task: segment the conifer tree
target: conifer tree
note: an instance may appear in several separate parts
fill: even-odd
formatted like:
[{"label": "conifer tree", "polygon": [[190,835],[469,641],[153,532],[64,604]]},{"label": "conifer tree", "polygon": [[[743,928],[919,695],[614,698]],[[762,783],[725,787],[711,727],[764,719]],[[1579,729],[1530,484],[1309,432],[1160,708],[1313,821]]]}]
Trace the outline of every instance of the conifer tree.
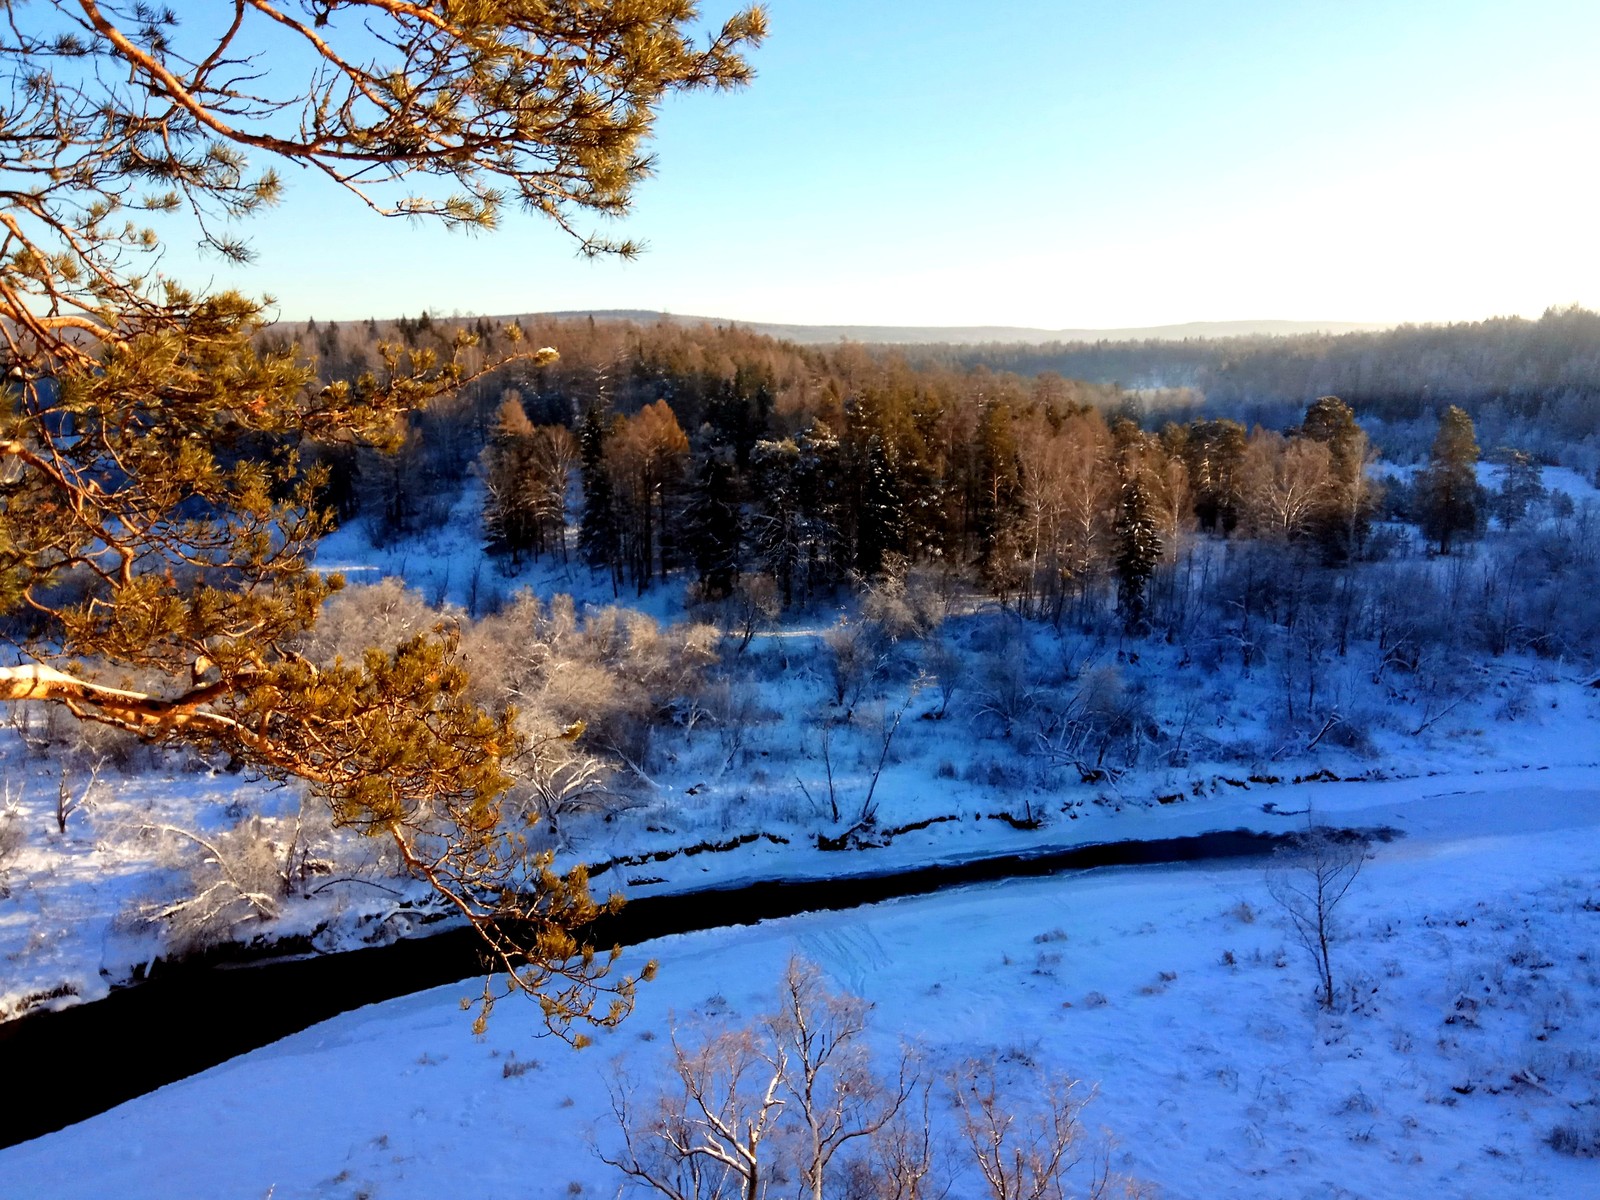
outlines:
[{"label": "conifer tree", "polygon": [[606,453],[610,430],[602,409],[597,403],[586,410],[579,432],[579,449],[583,495],[583,506],[579,536],[579,545],[585,559],[592,568],[605,568],[611,575],[614,595],[620,580],[621,556],[616,503]]},{"label": "conifer tree", "polygon": [[1545,499],[1548,493],[1543,483],[1542,466],[1532,454],[1521,450],[1508,450],[1503,453],[1504,466],[1500,485],[1493,497],[1494,514],[1504,529],[1511,530],[1525,518],[1531,506]]},{"label": "conifer tree", "polygon": [[1342,562],[1358,554],[1367,538],[1375,502],[1374,490],[1366,478],[1368,443],[1349,406],[1336,397],[1324,396],[1315,401],[1307,410],[1300,430],[1301,436],[1329,448],[1330,482],[1326,499],[1311,517],[1309,532],[1321,546],[1327,562]]},{"label": "conifer tree", "polygon": [[1481,527],[1482,507],[1476,468],[1479,452],[1472,420],[1464,410],[1451,405],[1441,418],[1428,465],[1418,479],[1417,496],[1418,518],[1424,535],[1435,541],[1440,555],[1448,555],[1460,537],[1475,535]]},{"label": "conifer tree", "polygon": [[980,578],[992,589],[1009,591],[1018,549],[1019,498],[1022,491],[1017,447],[1009,408],[1002,404],[990,402],[983,404],[979,417],[975,491],[972,519]]},{"label": "conifer tree", "polygon": [[491,440],[483,455],[482,477],[485,490],[483,518],[487,544],[491,553],[508,555],[513,565],[520,565],[523,556],[534,548],[538,531],[538,503],[534,461],[534,428],[524,409],[520,395],[513,391],[507,393],[497,413]]},{"label": "conifer tree", "polygon": [[762,566],[775,582],[783,607],[793,606],[796,580],[803,570],[805,558],[804,516],[802,509],[801,452],[794,439],[758,442],[752,450],[752,468],[754,473],[756,509],[752,523],[755,554]]},{"label": "conifer tree", "polygon": [[1219,419],[1194,423],[1184,444],[1183,451],[1195,497],[1194,512],[1202,530],[1230,534],[1238,526],[1243,504],[1241,475],[1247,443],[1246,429],[1233,420]]},{"label": "conifer tree", "polygon": [[732,594],[739,575],[743,520],[738,473],[731,459],[734,452],[730,449],[712,450],[703,457],[685,515],[685,542],[705,599],[717,601]]},{"label": "conifer tree", "polygon": [[1148,630],[1148,586],[1161,557],[1163,547],[1145,457],[1145,436],[1131,421],[1119,421],[1114,433],[1119,446],[1117,463],[1118,483],[1117,509],[1115,518],[1113,562],[1117,580],[1117,606],[1126,630],[1131,634]]},{"label": "conifer tree", "polygon": [[862,465],[860,508],[858,512],[855,567],[864,576],[874,576],[882,569],[886,555],[903,553],[905,545],[905,519],[900,484],[890,452],[882,437],[875,433],[867,440]]}]

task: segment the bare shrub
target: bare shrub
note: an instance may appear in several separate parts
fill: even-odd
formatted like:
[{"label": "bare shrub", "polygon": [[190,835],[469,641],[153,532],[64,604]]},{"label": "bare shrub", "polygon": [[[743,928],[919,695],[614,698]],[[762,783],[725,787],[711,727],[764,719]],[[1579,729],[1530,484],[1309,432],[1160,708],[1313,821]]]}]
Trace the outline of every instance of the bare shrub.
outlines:
[{"label": "bare shrub", "polygon": [[821,636],[826,651],[825,662],[835,704],[845,709],[847,717],[882,673],[885,664],[879,634],[875,626],[843,618]]},{"label": "bare shrub", "polygon": [[941,639],[929,642],[923,659],[926,672],[931,676],[940,696],[939,718],[944,717],[956,691],[964,685],[968,671],[966,658],[945,641]]},{"label": "bare shrub", "polygon": [[782,614],[782,600],[777,585],[771,575],[758,573],[741,576],[728,603],[729,616],[732,633],[738,640],[737,653],[743,654],[758,631],[768,626]]},{"label": "bare shrub", "polygon": [[1051,764],[1074,767],[1084,778],[1114,777],[1138,764],[1145,745],[1159,735],[1142,690],[1127,686],[1116,667],[1100,667],[1087,672],[1067,702],[1042,710],[1036,739],[1039,750]]},{"label": "bare shrub", "polygon": [[58,782],[57,797],[54,810],[58,834],[65,835],[70,816],[93,803],[96,796],[99,772],[104,763],[100,759],[89,768],[86,779],[79,784],[73,778],[73,771],[63,763]]},{"label": "bare shrub", "polygon": [[1335,832],[1313,825],[1290,845],[1277,851],[1267,874],[1268,890],[1287,915],[1295,938],[1312,958],[1319,976],[1319,1000],[1323,1008],[1333,1008],[1335,991],[1329,948],[1339,935],[1336,913],[1360,871],[1368,851],[1368,843],[1360,836]]},{"label": "bare shrub", "polygon": [[719,777],[739,760],[744,753],[748,738],[754,726],[765,718],[767,710],[761,705],[759,691],[745,682],[721,678],[706,686],[702,703],[715,728],[721,752],[721,761],[716,773]]},{"label": "bare shrub", "polygon": [[1039,690],[1024,642],[1017,640],[1005,644],[998,653],[984,655],[978,666],[975,699],[978,717],[996,727],[1001,737],[1009,739],[1015,726],[1031,716],[1039,701]]},{"label": "bare shrub", "polygon": [[0,899],[10,896],[9,874],[12,864],[25,843],[25,830],[21,808],[23,793],[22,785],[13,783],[8,775],[0,780]]},{"label": "bare shrub", "polygon": [[1586,1119],[1562,1123],[1554,1127],[1546,1138],[1551,1148],[1560,1153],[1582,1158],[1600,1158],[1600,1118],[1591,1116]]}]

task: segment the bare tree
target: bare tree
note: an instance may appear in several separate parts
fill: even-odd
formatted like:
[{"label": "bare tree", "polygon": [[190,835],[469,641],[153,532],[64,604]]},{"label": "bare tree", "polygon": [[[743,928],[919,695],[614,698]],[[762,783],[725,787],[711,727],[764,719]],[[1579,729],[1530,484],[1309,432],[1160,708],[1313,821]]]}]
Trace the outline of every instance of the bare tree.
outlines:
[{"label": "bare tree", "polygon": [[1086,1197],[1104,1197],[1111,1181],[1100,1146],[1088,1137],[1079,1117],[1089,1098],[1075,1095],[1079,1084],[1063,1076],[1040,1072],[1041,1077],[1030,1081],[1028,1100],[1022,1100],[1002,1085],[994,1060],[971,1061],[949,1080],[958,1115],[960,1132],[993,1200],[1068,1200],[1071,1176],[1087,1154],[1092,1154]]},{"label": "bare tree", "polygon": [[[678,1200],[759,1200],[780,1183],[793,1183],[799,1195],[821,1200],[839,1171],[834,1161],[844,1147],[887,1130],[918,1083],[912,1059],[903,1054],[892,1082],[876,1072],[863,1039],[869,1007],[861,998],[830,992],[816,966],[794,959],[785,973],[778,1010],[746,1028],[716,1033],[698,1047],[686,1048],[674,1034],[672,1068],[678,1086],[660,1094],[653,1115],[644,1116],[633,1103],[633,1089],[624,1082],[612,1089],[613,1108],[624,1142],[615,1158],[601,1151],[602,1160],[619,1169],[633,1185]],[[913,1140],[900,1139],[887,1154],[905,1180],[918,1174]],[[901,1189],[907,1200],[924,1192]]]},{"label": "bare tree", "polygon": [[58,833],[64,836],[69,818],[92,800],[97,786],[99,773],[105,762],[101,758],[92,764],[87,779],[80,788],[74,791],[71,784],[71,772],[67,766],[63,765],[59,779],[55,815]]},{"label": "bare tree", "polygon": [[632,1087],[624,1080],[612,1089],[612,1106],[624,1143],[616,1158],[600,1151],[601,1160],[618,1169],[632,1185],[677,1200],[760,1200],[768,1194],[771,1150],[767,1143],[784,1104],[779,1094],[787,1064],[765,1060],[752,1029],[717,1034],[697,1048],[687,1049],[674,1036],[672,1069],[680,1089],[661,1093],[650,1116],[635,1107]]},{"label": "bare tree", "polygon": [[614,1154],[599,1150],[602,1160],[619,1169],[633,1188],[680,1200],[752,1200],[781,1194],[803,1200],[941,1200],[963,1181],[951,1178],[960,1158],[972,1163],[994,1200],[1068,1200],[1068,1196],[1104,1197],[1112,1183],[1132,1185],[1107,1171],[1105,1141],[1086,1132],[1080,1114],[1090,1099],[1075,1082],[1026,1062],[1006,1061],[1005,1079],[993,1059],[967,1063],[948,1077],[959,1137],[943,1139],[917,1055],[903,1049],[889,1072],[878,1069],[865,1043],[871,1006],[858,997],[831,992],[814,964],[792,959],[780,988],[778,1010],[741,1029],[717,1031],[693,1049],[673,1037],[672,1080],[650,1105],[635,1104],[636,1089],[624,1079],[611,1092],[623,1146]]},{"label": "bare tree", "polygon": [[1338,935],[1335,914],[1359,873],[1367,855],[1368,842],[1359,835],[1312,825],[1289,846],[1276,852],[1267,874],[1268,890],[1287,915],[1296,939],[1312,957],[1319,976],[1319,1001],[1324,1008],[1333,1008],[1334,985],[1329,948]]}]

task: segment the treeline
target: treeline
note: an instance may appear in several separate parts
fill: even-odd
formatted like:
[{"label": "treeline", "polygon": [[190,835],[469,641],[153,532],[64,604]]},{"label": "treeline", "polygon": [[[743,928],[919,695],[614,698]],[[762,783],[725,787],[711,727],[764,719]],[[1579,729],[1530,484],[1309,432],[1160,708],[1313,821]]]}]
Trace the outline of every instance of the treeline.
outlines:
[{"label": "treeline", "polygon": [[[906,566],[935,566],[955,579],[972,580],[1026,614],[1057,620],[1109,607],[1131,631],[1147,626],[1152,594],[1195,531],[1295,545],[1328,566],[1371,554],[1373,520],[1385,513],[1420,525],[1441,553],[1481,529],[1491,509],[1472,472],[1479,453],[1470,416],[1454,406],[1429,431],[1434,465],[1413,484],[1396,482],[1387,505],[1367,472],[1373,453],[1350,405],[1331,396],[1317,397],[1279,431],[1223,417],[1162,420],[1118,388],[969,367],[923,365],[856,346],[808,349],[739,330],[581,321],[531,323],[526,344],[559,344],[556,363],[513,362],[414,418],[397,454],[331,449],[331,494],[366,519],[380,541],[439,523],[469,472],[482,480],[484,544],[514,573],[528,557],[579,558],[610,577],[616,595],[686,574],[703,600],[720,601],[758,582],[776,606],[800,605]],[[330,375],[358,369],[387,337],[415,350],[453,335],[426,319],[353,327],[308,327],[298,335]],[[1515,453],[1517,496],[1536,495],[1532,456]],[[476,353],[496,354],[499,331],[480,320]],[[1527,500],[1497,500],[1507,526]]]},{"label": "treeline", "polygon": [[1432,421],[1450,404],[1471,414],[1486,446],[1517,446],[1591,473],[1600,463],[1600,314],[1576,307],[1547,310],[1538,320],[1503,318],[1438,326],[1405,325],[1384,332],[1197,340],[905,348],[914,361],[1032,374],[1047,372],[1136,388],[1189,387],[1203,395],[1208,411],[1269,425],[1280,423],[1321,395],[1337,395],[1348,402],[1391,456],[1416,457],[1426,448]]},{"label": "treeline", "polygon": [[[632,587],[688,562],[690,538],[679,520],[686,490],[747,499],[765,467],[757,461],[757,443],[789,444],[844,458],[830,489],[828,524],[852,545],[819,547],[817,571],[830,576],[875,563],[873,515],[865,518],[865,547],[858,550],[852,503],[862,493],[857,468],[874,454],[891,474],[912,462],[947,476],[945,462],[964,458],[977,409],[1142,412],[1140,402],[1120,389],[1045,376],[1032,378],[952,367],[911,367],[899,356],[870,353],[860,346],[802,347],[734,328],[532,318],[523,323],[521,345],[508,342],[496,324],[482,319],[423,318],[274,328],[267,336],[299,347],[329,382],[385,372],[385,353],[448,355],[461,328],[478,342],[462,355],[464,369],[529,347],[556,346],[561,358],[549,364],[515,361],[412,417],[396,453],[329,445],[315,451],[329,471],[328,501],[345,517],[364,516],[380,545],[441,524],[468,473],[477,469],[503,500],[490,512],[489,542],[518,561],[524,554],[570,551],[556,536],[563,518],[555,511],[561,463],[576,450],[586,456],[585,491],[611,488],[609,525],[596,512],[585,545]],[[934,538],[933,525],[976,496],[944,497],[936,513],[919,492],[912,545]],[[503,493],[506,472],[535,486]],[[593,467],[596,453],[608,463],[603,480]],[[576,436],[576,447],[549,431],[559,428]],[[886,533],[888,550],[905,540]]]}]

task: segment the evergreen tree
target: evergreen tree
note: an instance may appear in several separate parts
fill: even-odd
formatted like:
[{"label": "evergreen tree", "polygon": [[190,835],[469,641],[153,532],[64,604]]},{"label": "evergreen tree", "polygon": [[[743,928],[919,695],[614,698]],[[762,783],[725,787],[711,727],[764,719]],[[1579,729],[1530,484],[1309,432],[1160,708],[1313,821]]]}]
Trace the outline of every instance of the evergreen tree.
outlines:
[{"label": "evergreen tree", "polygon": [[709,600],[723,599],[731,594],[739,575],[739,556],[743,533],[743,523],[738,474],[732,461],[732,451],[714,451],[705,456],[697,473],[690,503],[686,510],[685,544],[699,580],[702,596]]},{"label": "evergreen tree", "polygon": [[536,546],[539,524],[537,482],[534,460],[534,427],[527,417],[519,393],[507,392],[498,412],[491,440],[483,455],[481,474],[485,490],[483,518],[487,547],[491,554],[508,556],[514,566],[520,565],[523,557]]},{"label": "evergreen tree", "polygon": [[1458,538],[1475,535],[1481,528],[1483,508],[1475,470],[1479,455],[1472,419],[1461,408],[1451,405],[1442,416],[1428,465],[1418,479],[1416,503],[1418,520],[1424,535],[1435,541],[1440,555],[1448,555]]},{"label": "evergreen tree", "polygon": [[753,449],[752,456],[757,508],[753,522],[755,552],[763,568],[777,584],[783,607],[791,607],[794,602],[796,581],[802,576],[808,555],[807,518],[804,509],[804,488],[802,455],[799,445],[790,438],[780,442],[760,441]]},{"label": "evergreen tree", "polygon": [[867,441],[862,468],[860,509],[857,515],[856,568],[863,576],[875,576],[882,568],[887,555],[904,553],[905,544],[905,520],[899,480],[890,451],[881,436],[873,433]]},{"label": "evergreen tree", "polygon": [[1359,553],[1367,538],[1376,497],[1366,478],[1368,443],[1349,406],[1336,397],[1323,396],[1308,408],[1300,430],[1301,436],[1329,448],[1330,485],[1326,499],[1310,517],[1309,533],[1323,549],[1324,559],[1331,563],[1346,561]]},{"label": "evergreen tree", "polygon": [[604,568],[611,574],[614,596],[620,580],[621,559],[619,530],[615,498],[606,452],[610,429],[600,405],[594,403],[585,412],[578,437],[583,498],[583,507],[579,535],[579,547],[586,561],[593,568]]},{"label": "evergreen tree", "polygon": [[1148,586],[1162,555],[1163,548],[1151,481],[1145,460],[1145,437],[1130,421],[1119,421],[1114,433],[1119,446],[1117,465],[1119,487],[1113,537],[1114,541],[1113,564],[1117,581],[1117,607],[1127,633],[1141,633],[1148,630]]},{"label": "evergreen tree", "polygon": [[980,578],[993,590],[1007,594],[1013,586],[1018,548],[1018,528],[1021,482],[1017,448],[1009,407],[999,403],[989,402],[982,405],[978,427],[975,499],[972,515],[972,529],[977,545],[977,561]]},{"label": "evergreen tree", "polygon": [[1494,515],[1505,529],[1511,530],[1525,518],[1530,507],[1545,499],[1547,491],[1543,483],[1541,464],[1529,452],[1518,450],[1504,451],[1504,465],[1499,487],[1494,495],[1492,505]]},{"label": "evergreen tree", "polygon": [[1194,495],[1194,512],[1201,529],[1210,532],[1230,533],[1238,526],[1243,504],[1242,470],[1247,443],[1247,435],[1244,426],[1232,420],[1221,419],[1193,423],[1182,449]]}]

